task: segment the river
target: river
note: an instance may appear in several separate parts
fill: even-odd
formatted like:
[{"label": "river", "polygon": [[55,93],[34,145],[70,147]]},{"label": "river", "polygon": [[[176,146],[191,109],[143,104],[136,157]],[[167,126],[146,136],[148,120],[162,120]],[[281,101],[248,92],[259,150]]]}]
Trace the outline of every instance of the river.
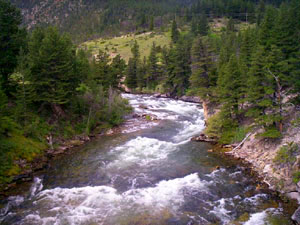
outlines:
[{"label": "river", "polygon": [[50,167],[35,179],[30,190],[22,195],[9,197],[4,208],[0,212],[0,224],[45,225],[67,225],[71,224],[90,225],[100,224],[107,225],[143,225],[150,224],[165,225],[184,225],[201,224],[206,225],[221,224],[251,225],[278,224],[288,224],[281,201],[272,195],[270,191],[258,189],[254,178],[244,173],[243,167],[208,150],[211,146],[205,143],[191,142],[190,138],[200,133],[204,128],[203,110],[199,104],[139,95],[123,94],[134,108],[137,114],[155,115],[160,120],[146,123],[137,123],[138,119],[132,118],[128,120],[122,133],[109,136],[104,136],[92,141],[84,146],[73,150],[71,154],[60,156],[51,162]]}]

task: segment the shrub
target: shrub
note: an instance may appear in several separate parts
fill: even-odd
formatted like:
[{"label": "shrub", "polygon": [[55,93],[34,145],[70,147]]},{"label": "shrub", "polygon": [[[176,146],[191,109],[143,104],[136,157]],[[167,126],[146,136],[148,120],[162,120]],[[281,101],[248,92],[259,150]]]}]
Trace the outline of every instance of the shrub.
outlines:
[{"label": "shrub", "polygon": [[291,164],[295,162],[296,160],[296,156],[295,156],[298,151],[299,151],[298,146],[296,143],[292,142],[289,143],[281,147],[277,153],[277,154],[274,159],[274,162],[277,164]]},{"label": "shrub", "polygon": [[293,182],[297,184],[300,180],[300,171],[296,171],[298,172],[294,172],[293,175]]},{"label": "shrub", "polygon": [[209,118],[207,122],[207,127],[205,130],[205,134],[211,137],[214,137],[218,139],[219,143],[223,144],[227,144],[231,143],[235,136],[236,132],[238,126],[236,122],[229,118],[225,116],[223,112],[222,111],[218,113]]},{"label": "shrub", "polygon": [[281,137],[282,136],[279,130],[275,127],[269,127],[264,129],[266,130],[262,133],[258,134],[259,137],[267,138],[272,139],[276,139]]},{"label": "shrub", "polygon": [[235,131],[234,137],[232,138],[231,143],[237,143],[243,141],[243,140],[246,136],[249,131],[249,128],[244,127],[242,126],[243,127],[238,127]]}]

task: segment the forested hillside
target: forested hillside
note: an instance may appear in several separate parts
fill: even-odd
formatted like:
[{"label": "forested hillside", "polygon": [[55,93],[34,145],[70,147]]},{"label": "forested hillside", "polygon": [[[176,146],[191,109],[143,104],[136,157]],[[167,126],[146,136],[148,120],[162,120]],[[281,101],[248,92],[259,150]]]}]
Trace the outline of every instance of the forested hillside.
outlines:
[{"label": "forested hillside", "polygon": [[[71,34],[73,40],[77,43],[98,37],[119,35],[123,33],[147,31],[152,24],[156,27],[166,27],[174,16],[181,17],[186,21],[190,21],[193,16],[204,13],[213,17],[221,17],[226,16],[245,20],[249,19],[253,21],[257,14],[256,0],[232,0],[228,1],[216,0],[165,0],[161,1],[153,0],[141,0],[137,1],[131,0],[112,0],[108,1],[102,0],[84,0],[78,1],[64,0],[60,1],[48,0],[44,0],[40,1],[36,0],[27,1],[15,0],[10,1],[22,10],[24,20],[24,25],[31,30],[37,26],[56,25],[60,30]],[[269,0],[265,2],[277,5],[283,0]]]}]

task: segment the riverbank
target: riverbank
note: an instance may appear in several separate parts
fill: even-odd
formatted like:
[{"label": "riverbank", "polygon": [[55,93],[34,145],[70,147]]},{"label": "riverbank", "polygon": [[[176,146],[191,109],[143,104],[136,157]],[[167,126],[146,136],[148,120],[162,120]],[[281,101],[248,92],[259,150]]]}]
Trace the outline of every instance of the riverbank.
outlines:
[{"label": "riverbank", "polygon": [[[29,193],[23,191],[22,195],[9,198],[1,203],[6,207],[1,213],[5,215],[1,219],[3,224],[26,224],[61,223],[67,221],[69,225],[74,223],[87,224],[93,223],[98,224],[144,224],[146,217],[147,223],[168,224],[172,221],[177,224],[251,224],[255,221],[261,223],[273,220],[284,221],[278,224],[288,224],[286,206],[278,196],[257,180],[247,167],[209,151],[212,145],[188,141],[192,137],[199,134],[204,127],[203,109],[196,104],[168,99],[159,99],[152,96],[130,95],[124,95],[135,109],[135,113],[155,116],[159,122],[142,118],[141,128],[128,125],[120,134],[103,136],[75,149],[71,149],[70,154],[62,155],[51,161],[50,167],[36,175]],[[130,118],[130,122],[134,123],[138,118]],[[151,211],[151,215],[146,214]]]},{"label": "riverbank", "polygon": [[[13,177],[12,181],[5,184],[0,184],[0,199],[2,199],[12,195],[17,195],[23,191],[18,188],[21,184],[24,188],[24,183],[30,183],[33,181],[36,174],[39,173],[48,168],[49,164],[57,157],[61,155],[72,154],[77,148],[86,144],[91,141],[104,136],[109,136],[124,133],[132,132],[140,128],[149,127],[153,125],[160,120],[155,115],[147,114],[139,114],[132,112],[124,117],[124,122],[116,126],[112,127],[109,126],[106,128],[97,129],[89,135],[82,134],[74,136],[68,139],[62,138],[55,140],[55,144],[51,137],[46,137],[50,147],[41,154],[33,159],[32,161],[20,160],[15,162],[21,169],[19,174]],[[143,104],[139,106],[143,109]],[[30,189],[30,185],[26,188]]]},{"label": "riverbank", "polygon": [[[260,129],[253,129],[247,133],[242,142],[224,146],[226,149],[224,156],[233,158],[244,162],[259,176],[262,181],[268,185],[270,189],[280,192],[282,195],[295,200],[300,204],[300,185],[298,171],[300,171],[300,154],[298,154],[300,143],[300,126],[295,121],[299,119],[299,114],[295,106],[290,106],[288,110],[286,110],[284,131],[280,139],[269,140],[259,137]],[[218,112],[217,106],[204,101],[203,105],[205,120],[207,121]],[[217,140],[202,133],[201,135],[193,138],[194,141],[198,141],[209,142],[213,144],[217,144]],[[293,220],[300,223],[300,219],[296,212],[293,216]],[[299,146],[294,151],[292,146]]]}]

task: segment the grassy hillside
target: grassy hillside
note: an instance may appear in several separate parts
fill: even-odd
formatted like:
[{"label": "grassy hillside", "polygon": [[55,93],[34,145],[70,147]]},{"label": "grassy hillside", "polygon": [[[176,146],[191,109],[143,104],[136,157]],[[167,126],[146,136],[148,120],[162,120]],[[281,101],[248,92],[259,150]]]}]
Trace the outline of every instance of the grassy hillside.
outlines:
[{"label": "grassy hillside", "polygon": [[111,39],[105,39],[101,38],[83,43],[80,47],[90,51],[92,55],[98,54],[99,50],[108,51],[111,56],[113,57],[118,54],[120,54],[122,58],[127,61],[131,56],[131,49],[136,39],[140,47],[141,57],[142,58],[149,55],[152,44],[154,42],[159,46],[163,47],[169,45],[171,41],[171,37],[170,32],[159,33],[151,32],[147,33],[137,35],[133,34],[124,35],[120,37],[116,37]]},{"label": "grassy hillside", "polygon": [[[171,35],[170,30],[166,32],[149,32],[136,35],[133,33],[124,35],[119,37],[109,38],[100,38],[82,43],[79,47],[89,51],[93,55],[98,54],[99,50],[106,51],[110,54],[112,58],[118,54],[127,62],[131,56],[131,49],[136,39],[138,43],[140,48],[141,58],[142,60],[144,56],[149,57],[151,47],[153,42],[155,42],[157,46],[168,46],[171,42]],[[212,19],[209,23],[211,34],[220,36],[223,30],[225,29],[228,22],[228,18],[219,18],[217,19]],[[245,22],[236,21],[235,28],[238,30],[244,30],[250,26],[255,26]],[[180,28],[181,34],[187,34],[190,30],[190,26],[186,25]]]}]

